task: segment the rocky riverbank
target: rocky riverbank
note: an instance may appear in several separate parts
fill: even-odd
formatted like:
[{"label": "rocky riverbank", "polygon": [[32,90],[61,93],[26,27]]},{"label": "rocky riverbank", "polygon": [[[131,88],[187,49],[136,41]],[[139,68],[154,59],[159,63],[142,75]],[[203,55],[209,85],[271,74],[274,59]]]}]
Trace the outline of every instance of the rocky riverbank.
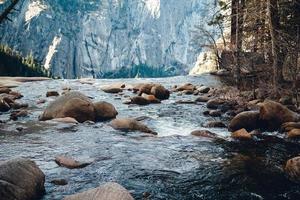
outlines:
[{"label": "rocky riverbank", "polygon": [[[7,160],[0,166],[8,172],[1,174],[0,179],[16,186],[2,187],[1,191],[7,198],[13,194],[19,194],[18,199],[31,199],[35,196],[42,196],[46,187],[43,199],[79,199],[84,196],[88,199],[163,199],[196,199],[201,196],[206,199],[240,198],[247,199],[265,198],[279,199],[288,192],[287,199],[296,195],[300,191],[297,185],[300,177],[298,153],[300,149],[298,143],[300,125],[298,109],[288,101],[280,101],[281,103],[263,98],[254,99],[246,93],[240,93],[233,88],[222,85],[212,76],[207,75],[202,77],[180,77],[165,79],[135,80],[131,79],[125,80],[47,80],[40,82],[24,83],[13,89],[2,86],[0,90],[1,94],[0,154],[2,160]],[[25,157],[35,161],[44,173],[47,181],[40,177],[37,184],[42,186],[36,189],[35,179],[43,175],[30,175],[33,183],[27,191],[21,194],[14,188],[18,187],[18,177],[10,173],[22,170],[15,174],[29,173],[24,170],[29,160],[10,160],[16,157]],[[17,170],[6,166],[11,162],[19,162]],[[259,183],[264,185],[275,184],[261,189]],[[224,185],[223,181],[231,181],[230,185]],[[191,190],[190,194],[185,193],[186,188]],[[17,182],[7,181],[7,177]],[[79,192],[84,192],[77,195],[71,195]],[[227,191],[221,192],[225,187]],[[125,186],[129,192],[121,186]]]}]

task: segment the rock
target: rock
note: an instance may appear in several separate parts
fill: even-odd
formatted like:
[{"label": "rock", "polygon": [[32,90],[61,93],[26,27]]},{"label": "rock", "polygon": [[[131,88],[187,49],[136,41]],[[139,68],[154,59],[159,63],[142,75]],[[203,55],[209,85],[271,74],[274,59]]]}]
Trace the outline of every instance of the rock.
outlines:
[{"label": "rock", "polygon": [[0,112],[6,112],[10,110],[11,108],[9,104],[5,101],[2,99],[0,99]]},{"label": "rock", "polygon": [[59,96],[59,93],[56,91],[49,91],[46,93],[46,97]]},{"label": "rock", "polygon": [[202,86],[197,89],[200,93],[208,93],[210,90],[210,88],[206,86]]},{"label": "rock", "polygon": [[300,156],[293,158],[288,160],[285,166],[284,170],[290,180],[297,182],[300,182]]},{"label": "rock", "polygon": [[197,102],[190,100],[178,100],[174,103],[179,104],[194,104]]},{"label": "rock", "polygon": [[142,97],[145,98],[148,102],[153,103],[160,103],[162,102],[153,95],[148,95],[144,93],[143,92]]},{"label": "rock", "polygon": [[37,101],[37,104],[42,104],[46,103],[46,100],[45,99],[41,99]]},{"label": "rock", "polygon": [[230,75],[230,72],[229,71],[225,69],[223,69],[213,72],[209,73],[212,75],[219,76],[226,76]]},{"label": "rock", "polygon": [[289,96],[284,96],[279,99],[279,103],[283,104],[284,105],[293,105],[293,98]]},{"label": "rock", "polygon": [[169,99],[170,95],[170,91],[166,89],[166,88],[161,85],[154,85],[151,89],[150,93],[156,97],[157,98],[161,100],[164,100]]},{"label": "rock", "polygon": [[91,162],[81,162],[77,161],[72,158],[61,156],[59,156],[55,158],[55,162],[60,166],[66,167],[66,168],[70,169],[83,168],[91,164]]},{"label": "rock", "polygon": [[134,200],[134,199],[131,195],[125,188],[118,184],[117,183],[109,182],[97,188],[88,190],[84,192],[68,196],[63,199],[64,200]]},{"label": "rock", "polygon": [[11,108],[16,109],[27,108],[29,105],[26,103],[19,103],[15,102],[11,104],[10,103]]},{"label": "rock", "polygon": [[0,195],[1,193],[0,199],[7,200],[26,200],[39,199],[45,192],[44,184],[45,182],[45,176],[43,173],[33,161],[26,159],[21,158],[19,159],[15,159],[3,162],[0,163]]},{"label": "rock", "polygon": [[194,91],[192,90],[184,90],[183,89],[182,94],[189,95],[195,94],[194,93]]},{"label": "rock", "polygon": [[247,132],[246,129],[241,129],[239,130],[238,130],[232,133],[231,136],[232,138],[240,140],[248,140],[252,138],[250,133]]},{"label": "rock", "polygon": [[101,121],[113,119],[118,115],[118,113],[114,106],[111,104],[107,102],[103,101],[99,102],[97,102],[93,104],[95,109],[95,115],[96,121]]},{"label": "rock", "polygon": [[212,109],[218,109],[220,105],[224,104],[226,102],[224,100],[220,99],[216,98],[218,99],[212,99],[207,102],[207,108]]},{"label": "rock", "polygon": [[190,134],[198,137],[212,138],[216,138],[217,136],[218,135],[207,130],[197,130],[195,131],[194,131]]},{"label": "rock", "polygon": [[79,122],[75,119],[71,117],[66,117],[64,118],[57,118],[50,120],[50,121],[62,123],[72,123],[70,124],[74,123],[72,124],[78,124]]},{"label": "rock", "polygon": [[290,130],[287,135],[288,138],[299,138],[300,136],[300,129],[295,128],[295,129]]},{"label": "rock", "polygon": [[266,100],[262,103],[258,104],[260,107],[260,119],[263,120],[267,130],[278,130],[283,123],[288,122],[296,122],[300,120],[300,118],[298,114],[290,110],[286,107],[279,103],[270,100]]},{"label": "rock", "polygon": [[222,114],[223,113],[219,110],[211,110],[210,112],[209,110],[209,115],[213,117],[220,117]]},{"label": "rock", "polygon": [[21,132],[25,129],[22,127],[18,127],[15,129],[19,132]]},{"label": "rock", "polygon": [[[153,86],[154,88],[155,84],[149,83],[145,83],[147,84],[142,84],[138,86],[138,95],[140,95],[144,93],[147,94],[151,94],[151,90]],[[134,88],[134,90],[135,92],[137,88]]]},{"label": "rock", "polygon": [[201,96],[199,97],[194,101],[199,102],[204,102],[204,103],[209,101],[211,99],[209,97],[205,96]]},{"label": "rock", "polygon": [[144,105],[149,105],[150,103],[148,100],[141,96],[135,96],[130,98],[131,102],[131,104]]},{"label": "rock", "polygon": [[7,93],[5,94],[9,94],[11,91],[12,90],[6,87],[2,87],[1,89],[0,87],[0,94]]},{"label": "rock", "polygon": [[287,132],[291,131],[293,129],[300,129],[300,122],[288,122],[284,123],[281,127],[282,131]]},{"label": "rock", "polygon": [[177,92],[182,91],[186,91],[184,90],[189,91],[195,92],[193,91],[197,88],[195,86],[189,83],[187,84],[185,84],[181,86],[178,86],[176,89]]},{"label": "rock", "polygon": [[116,119],[111,122],[111,125],[114,129],[119,130],[126,132],[131,131],[140,131],[146,133],[148,133],[156,135],[158,134],[152,130],[142,123],[134,119],[125,118],[123,119]]},{"label": "rock", "polygon": [[68,181],[64,179],[53,179],[55,180],[51,180],[50,182],[55,185],[63,186],[68,184]]},{"label": "rock", "polygon": [[248,131],[251,131],[257,129],[261,127],[261,123],[259,118],[260,114],[259,111],[246,111],[241,113],[240,113],[233,118],[228,127],[230,129],[228,130],[233,132],[244,128]]},{"label": "rock", "polygon": [[197,90],[196,89],[193,93],[193,95],[196,95],[194,96],[199,95],[200,92]]},{"label": "rock", "polygon": [[12,96],[14,100],[17,99],[19,99],[23,97],[24,96],[20,93],[15,91],[12,91],[8,94]]},{"label": "rock", "polygon": [[60,97],[59,97],[49,105],[47,107],[39,119],[40,120],[42,121],[49,120],[56,118],[60,118],[71,117],[75,119],[79,122],[82,123],[82,122],[90,120],[91,121],[95,121],[96,117],[95,116],[95,109],[93,104],[89,98],[81,93],[77,92],[70,92]]},{"label": "rock", "polygon": [[217,121],[210,121],[206,123],[202,126],[209,128],[225,128],[226,126],[223,122]]},{"label": "rock", "polygon": [[101,90],[105,92],[106,93],[118,93],[122,92],[124,87],[125,87],[125,84],[113,84],[113,85],[101,87]]},{"label": "rock", "polygon": [[15,111],[11,113],[10,118],[10,119],[15,121],[16,120],[20,117],[25,117],[29,115],[27,114],[29,114],[27,110],[17,110],[19,111]]}]

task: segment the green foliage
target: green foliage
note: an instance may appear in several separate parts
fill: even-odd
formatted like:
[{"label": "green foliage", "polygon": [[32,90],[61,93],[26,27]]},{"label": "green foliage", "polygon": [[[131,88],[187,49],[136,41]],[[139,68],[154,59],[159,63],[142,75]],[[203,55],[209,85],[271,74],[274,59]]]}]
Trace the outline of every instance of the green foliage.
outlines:
[{"label": "green foliage", "polygon": [[26,57],[22,57],[19,53],[15,51],[6,45],[0,45],[0,76],[48,76],[48,72],[34,59],[32,52],[28,55]]}]

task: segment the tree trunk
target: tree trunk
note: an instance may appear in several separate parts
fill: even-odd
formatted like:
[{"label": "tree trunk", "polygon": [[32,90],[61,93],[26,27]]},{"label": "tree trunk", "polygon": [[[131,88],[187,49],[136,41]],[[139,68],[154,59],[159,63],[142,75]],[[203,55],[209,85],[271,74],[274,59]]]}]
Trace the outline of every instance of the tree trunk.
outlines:
[{"label": "tree trunk", "polygon": [[232,0],[231,9],[231,43],[232,47],[235,47],[236,43],[236,34],[237,26],[236,28],[237,22],[237,10],[238,0]]}]

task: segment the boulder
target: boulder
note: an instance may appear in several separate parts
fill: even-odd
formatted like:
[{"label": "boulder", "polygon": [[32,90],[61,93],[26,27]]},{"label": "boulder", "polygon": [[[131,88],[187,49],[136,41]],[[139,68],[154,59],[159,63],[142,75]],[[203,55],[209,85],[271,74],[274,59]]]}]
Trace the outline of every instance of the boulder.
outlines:
[{"label": "boulder", "polygon": [[46,93],[46,97],[59,96],[59,93],[56,91],[49,91]]},{"label": "boulder", "polygon": [[50,121],[62,123],[63,123],[78,124],[79,122],[75,119],[71,117],[67,117],[63,118],[57,118],[50,120]]},{"label": "boulder", "polygon": [[67,157],[63,156],[59,156],[55,158],[55,162],[60,166],[66,167],[66,168],[70,169],[83,168],[91,164],[91,162],[82,162],[75,160],[72,158]]},{"label": "boulder", "polygon": [[92,189],[76,194],[65,197],[63,200],[134,200],[134,199],[128,191],[123,187],[117,183],[109,182],[97,188]]},{"label": "boulder", "polygon": [[212,99],[207,102],[207,108],[212,109],[218,109],[220,105],[224,104],[225,102],[224,100],[216,98],[217,99]]},{"label": "boulder", "polygon": [[133,96],[135,97],[131,97],[130,100],[131,100],[130,102],[131,104],[144,105],[149,105],[150,103],[150,101],[149,101],[145,98],[141,96]]},{"label": "boulder", "polygon": [[50,182],[55,185],[63,186],[68,184],[68,181],[64,179],[53,179],[55,180],[51,180]]},{"label": "boulder", "polygon": [[233,132],[244,128],[245,129],[248,131],[251,131],[260,128],[261,124],[259,118],[260,114],[259,111],[246,111],[241,113],[240,113],[233,118],[228,127],[230,129],[228,130]]},{"label": "boulder", "polygon": [[101,101],[102,102],[97,102],[93,104],[95,109],[95,115],[96,121],[102,121],[117,118],[115,117],[119,114],[118,113],[114,106],[111,104],[107,102]]},{"label": "boulder", "polygon": [[15,159],[3,162],[0,163],[0,199],[7,200],[28,200],[37,199],[41,197],[45,192],[44,184],[45,182],[45,176],[43,173],[33,161],[27,159],[23,159]]},{"label": "boulder", "polygon": [[9,94],[11,91],[11,89],[6,87],[2,87],[1,89],[0,87],[0,94],[4,94],[3,93]]},{"label": "boulder", "polygon": [[300,129],[296,128],[291,130],[290,130],[287,135],[288,138],[299,138],[300,136]]},{"label": "boulder", "polygon": [[209,115],[213,117],[220,117],[222,114],[223,113],[219,110],[211,110],[210,112],[209,110]]},{"label": "boulder", "polygon": [[217,136],[218,135],[207,130],[197,130],[195,131],[194,131],[190,134],[198,137],[212,138],[216,138]]},{"label": "boulder", "polygon": [[210,122],[206,122],[203,126],[209,128],[225,128],[226,126],[223,122],[219,121],[208,121]]},{"label": "boulder", "polygon": [[202,86],[197,89],[200,93],[208,93],[210,90],[210,88],[206,86]]},{"label": "boulder", "polygon": [[177,92],[182,91],[189,90],[187,91],[192,91],[192,92],[197,89],[196,88],[193,84],[188,83],[186,84],[185,84],[181,86],[179,86],[175,89]]},{"label": "boulder", "polygon": [[[138,91],[138,95],[142,95],[143,93],[147,94],[151,94],[151,90],[153,86],[154,88],[155,84],[149,83],[145,83],[147,84],[143,84],[139,86]],[[135,87],[134,92],[136,89]]]},{"label": "boulder", "polygon": [[161,100],[164,100],[169,99],[170,95],[170,91],[166,89],[166,88],[161,85],[157,84],[158,85],[154,85],[151,89],[150,93],[156,97],[157,98]]},{"label": "boulder", "polygon": [[153,103],[161,103],[161,101],[160,100],[155,97],[157,96],[152,95],[148,95],[144,93],[143,92],[142,97],[145,98],[148,102]]},{"label": "boulder", "polygon": [[25,117],[29,115],[27,114],[29,114],[27,110],[19,110],[15,111],[10,114],[10,119],[12,120],[16,120],[20,117]]},{"label": "boulder", "polygon": [[113,84],[113,85],[101,87],[101,90],[105,92],[106,93],[112,93],[116,94],[114,93],[119,93],[123,91],[122,87],[123,89],[125,86],[124,84],[118,85],[120,84]]},{"label": "boulder", "polygon": [[201,96],[199,97],[194,101],[199,102],[204,102],[204,103],[209,101],[211,99],[209,97],[205,96]]},{"label": "boulder", "polygon": [[279,103],[270,100],[266,100],[262,103],[258,104],[260,107],[260,119],[263,120],[266,129],[271,131],[274,130],[278,130],[283,123],[288,122],[296,122],[300,120],[300,118],[298,114],[290,110],[286,107]]},{"label": "boulder", "polygon": [[184,90],[183,89],[182,94],[186,95],[190,95],[194,94],[194,91],[192,90]]},{"label": "boulder", "polygon": [[56,118],[60,118],[71,117],[75,119],[79,122],[81,123],[85,121],[95,121],[95,109],[93,104],[89,98],[81,93],[77,92],[70,92],[60,97],[59,97],[49,105],[47,107],[43,113],[38,119],[42,121],[49,120]]},{"label": "boulder", "polygon": [[5,101],[4,101],[2,97],[0,100],[0,112],[6,112],[10,110],[11,108],[9,104]]},{"label": "boulder", "polygon": [[114,129],[119,130],[126,132],[133,131],[140,131],[146,133],[148,133],[156,135],[158,134],[152,130],[142,123],[134,119],[126,118],[122,119],[116,119],[111,122],[111,125]]},{"label": "boulder", "polygon": [[16,99],[20,99],[24,96],[20,93],[15,91],[12,91],[8,94],[13,97],[14,101]]},{"label": "boulder", "polygon": [[287,132],[291,131],[293,129],[300,129],[300,122],[288,122],[284,123],[281,127],[282,131]]},{"label": "boulder", "polygon": [[297,182],[300,182],[300,156],[299,156],[288,160],[284,168],[284,170],[290,180]]},{"label": "boulder", "polygon": [[232,133],[231,136],[232,138],[240,140],[248,140],[252,138],[250,133],[246,131],[248,130],[245,129],[242,129],[238,130]]},{"label": "boulder", "polygon": [[16,109],[27,108],[29,105],[26,103],[22,103],[14,102],[10,104],[11,108]]}]

